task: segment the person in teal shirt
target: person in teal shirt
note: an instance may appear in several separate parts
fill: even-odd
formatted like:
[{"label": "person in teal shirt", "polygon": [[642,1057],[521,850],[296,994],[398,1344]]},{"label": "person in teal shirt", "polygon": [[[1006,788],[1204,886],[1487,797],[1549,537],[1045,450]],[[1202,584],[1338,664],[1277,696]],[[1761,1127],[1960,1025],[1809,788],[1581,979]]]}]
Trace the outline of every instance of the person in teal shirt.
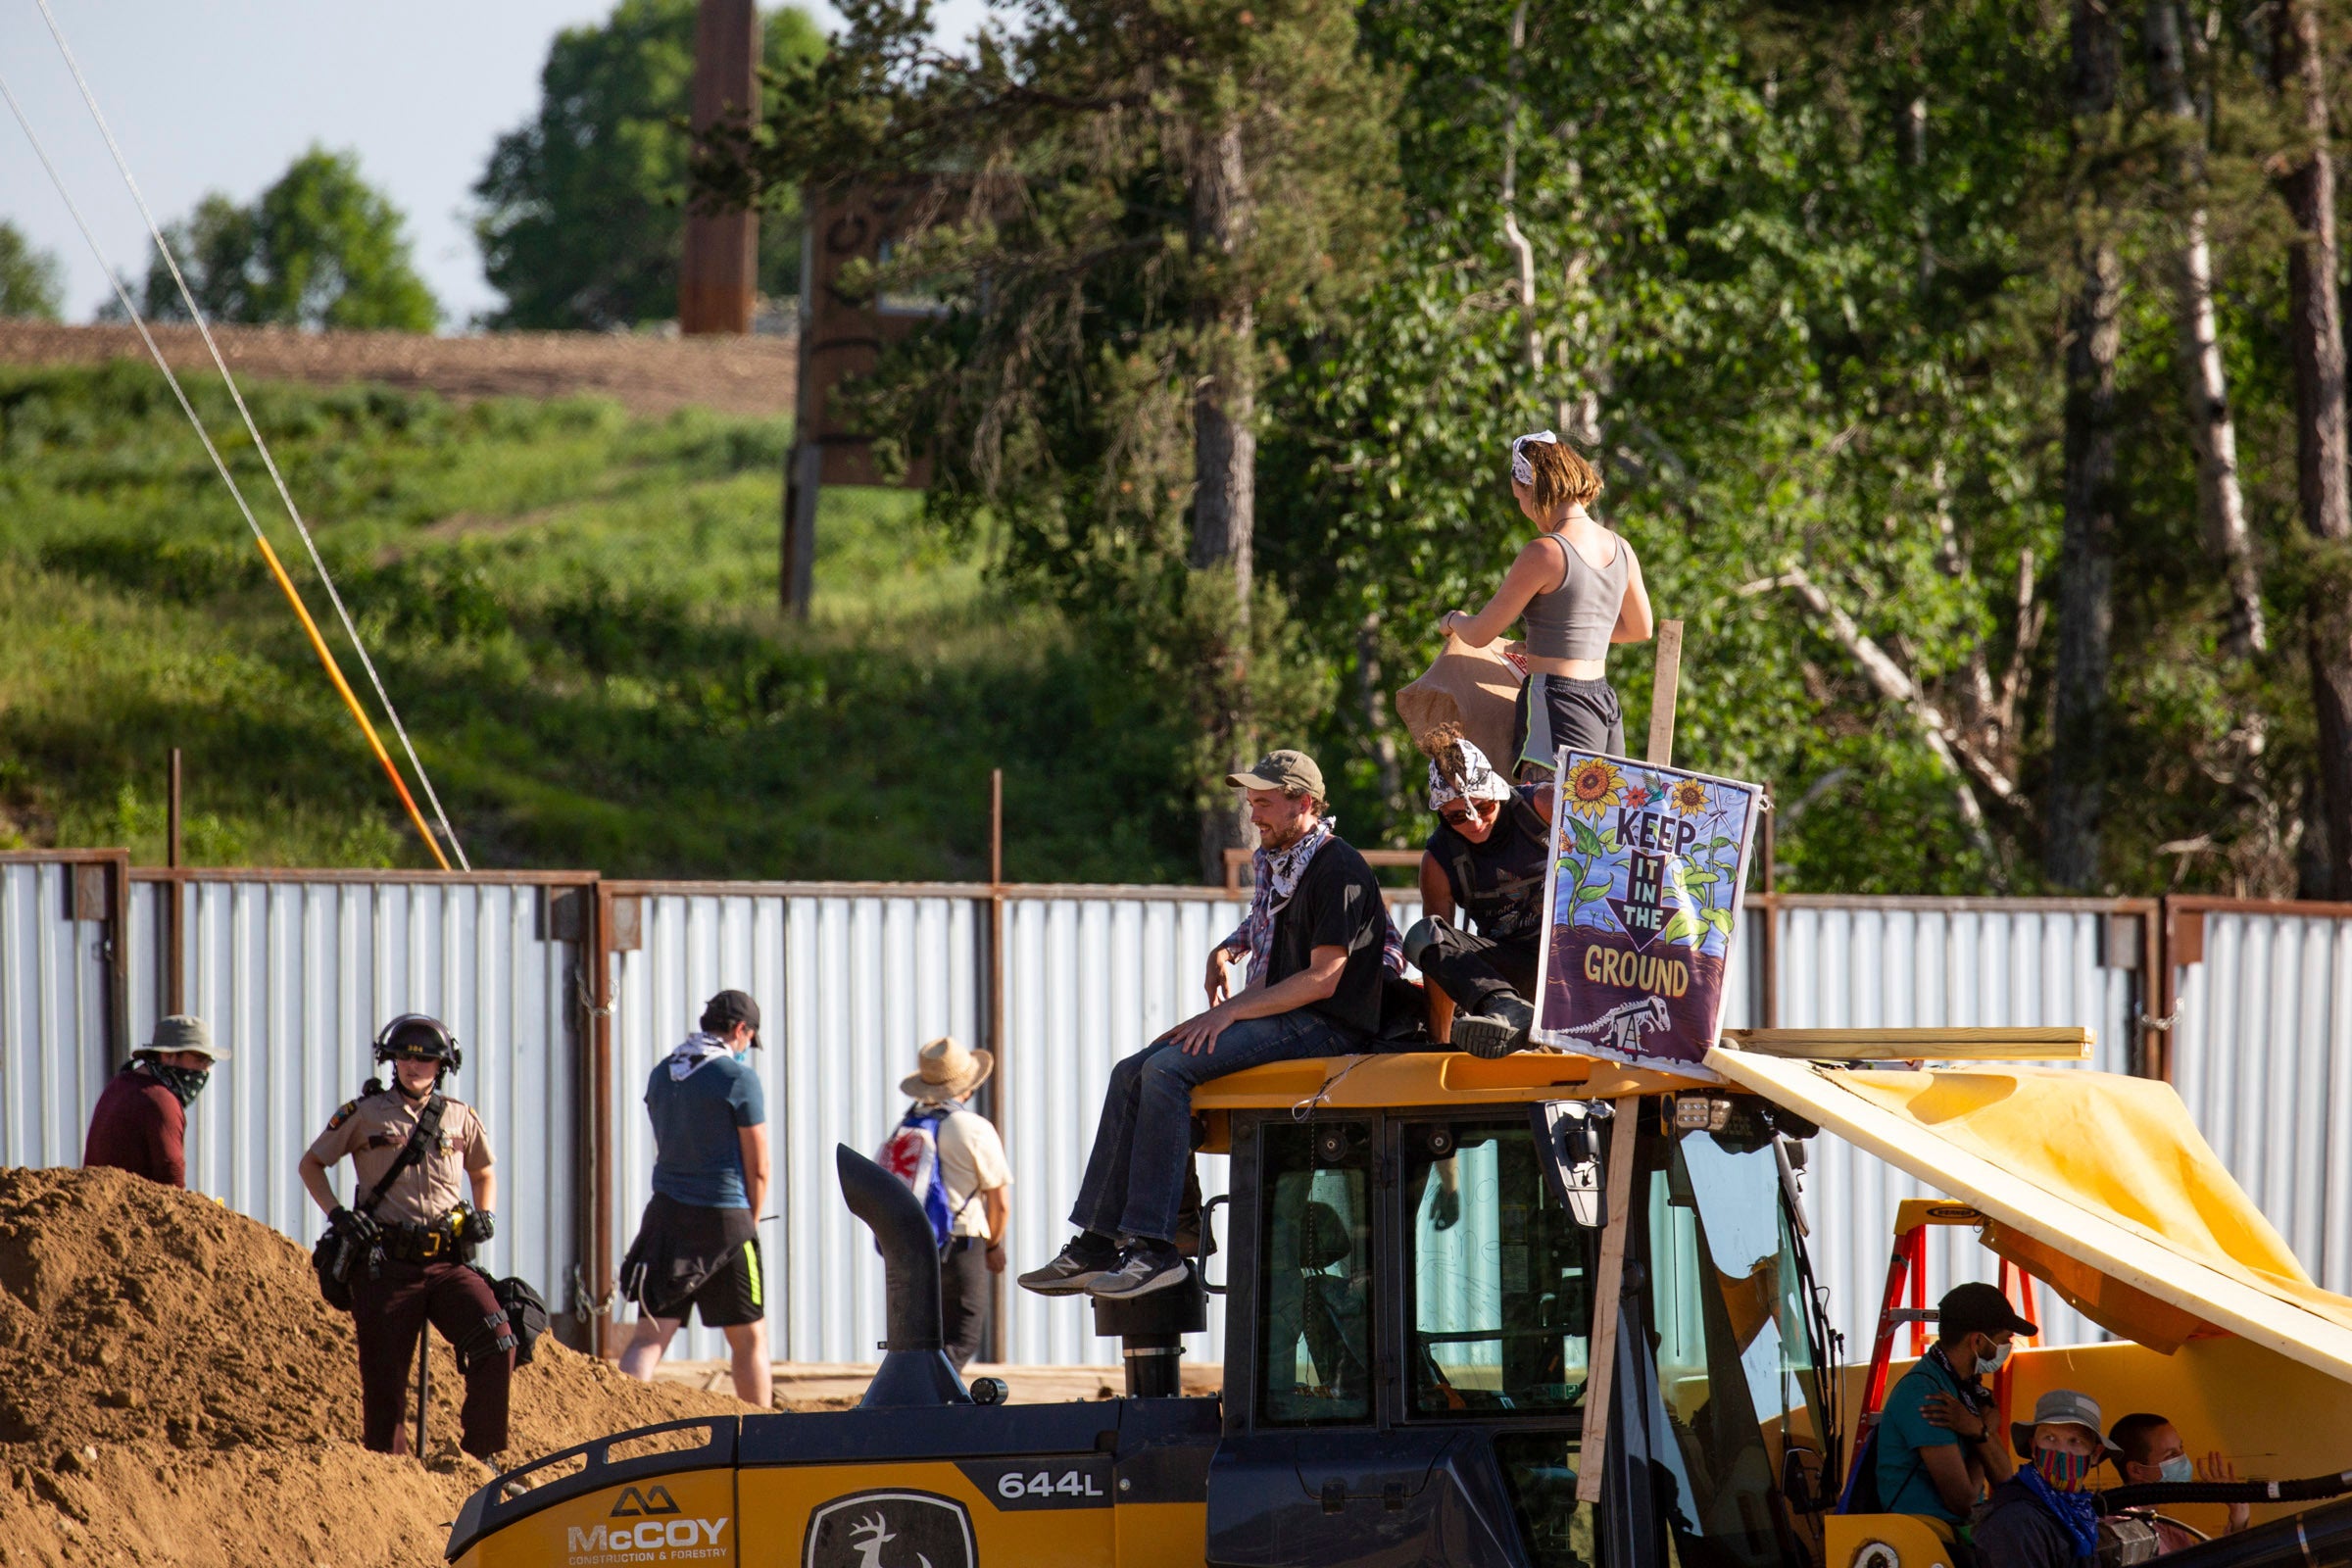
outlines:
[{"label": "person in teal shirt", "polygon": [[1875,1477],[1882,1512],[1923,1515],[1957,1526],[1965,1522],[1988,1483],[2005,1482],[2016,1467],[2005,1444],[1995,1439],[1991,1396],[1982,1383],[2007,1360],[2017,1335],[2036,1336],[2038,1328],[2018,1314],[1998,1288],[1970,1282],[1948,1292],[1938,1304],[1938,1338],[1888,1393],[1878,1429]]}]

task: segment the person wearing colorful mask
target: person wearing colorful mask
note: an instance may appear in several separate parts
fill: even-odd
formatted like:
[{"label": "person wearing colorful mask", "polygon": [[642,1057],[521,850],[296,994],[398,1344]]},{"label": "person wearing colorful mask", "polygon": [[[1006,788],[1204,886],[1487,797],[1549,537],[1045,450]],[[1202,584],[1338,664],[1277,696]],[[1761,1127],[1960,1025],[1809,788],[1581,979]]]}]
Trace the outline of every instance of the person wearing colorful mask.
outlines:
[{"label": "person wearing colorful mask", "polygon": [[[2164,1415],[2141,1412],[2122,1416],[2108,1432],[2123,1486],[2201,1482],[2226,1483],[2238,1480],[2232,1466],[2216,1450],[2201,1462],[2192,1459],[2177,1427]],[[2163,1553],[2201,1544],[2204,1538],[2175,1520],[2158,1515],[2153,1521]],[[2234,1534],[2248,1529],[2251,1521],[2251,1505],[2243,1502],[2229,1503],[2226,1533]]]},{"label": "person wearing colorful mask", "polygon": [[2097,1514],[2087,1479],[2098,1464],[2117,1450],[2102,1433],[2101,1411],[2095,1400],[2081,1392],[2061,1389],[2048,1392],[2037,1400],[2033,1421],[2013,1423],[2012,1433],[2017,1454],[2029,1462],[1991,1490],[1986,1511],[1974,1528],[1973,1543],[1984,1568],[2062,1568],[2098,1557]]},{"label": "person wearing colorful mask", "polygon": [[1625,747],[1621,707],[1605,673],[1610,646],[1648,640],[1654,621],[1639,562],[1630,543],[1587,513],[1603,488],[1596,469],[1549,429],[1514,438],[1509,450],[1512,496],[1539,535],[1522,548],[1487,605],[1474,614],[1451,609],[1440,618],[1438,630],[1478,649],[1491,645],[1515,621],[1523,626],[1528,678],[1519,695],[1515,716],[1516,754],[1506,766],[1521,778],[1550,776],[1559,747],[1622,757]]},{"label": "person wearing colorful mask", "polygon": [[1992,1397],[1983,1381],[2004,1365],[2018,1335],[2034,1336],[2039,1329],[2017,1313],[1997,1287],[1976,1281],[1953,1288],[1938,1303],[1938,1337],[1923,1357],[1889,1390],[1877,1433],[1876,1482],[1883,1511],[1928,1516],[1957,1527],[1966,1521],[1987,1483],[2007,1482],[2016,1466],[1998,1437]]},{"label": "person wearing colorful mask", "polygon": [[1492,1058],[1524,1049],[1532,1030],[1552,810],[1552,785],[1511,786],[1455,725],[1440,725],[1419,740],[1429,757],[1428,801],[1440,823],[1428,839],[1417,873],[1425,915],[1404,935],[1404,956],[1427,977],[1431,1036],[1476,1055]]}]

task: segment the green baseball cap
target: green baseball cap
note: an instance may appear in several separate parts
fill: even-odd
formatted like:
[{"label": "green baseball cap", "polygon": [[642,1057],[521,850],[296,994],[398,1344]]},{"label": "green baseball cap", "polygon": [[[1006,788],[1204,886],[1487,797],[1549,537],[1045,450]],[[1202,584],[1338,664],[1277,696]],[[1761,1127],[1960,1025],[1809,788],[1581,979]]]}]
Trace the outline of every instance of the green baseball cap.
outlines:
[{"label": "green baseball cap", "polygon": [[1323,776],[1315,760],[1296,749],[1280,749],[1269,753],[1247,771],[1228,774],[1226,782],[1239,789],[1301,790],[1318,802],[1328,799]]}]

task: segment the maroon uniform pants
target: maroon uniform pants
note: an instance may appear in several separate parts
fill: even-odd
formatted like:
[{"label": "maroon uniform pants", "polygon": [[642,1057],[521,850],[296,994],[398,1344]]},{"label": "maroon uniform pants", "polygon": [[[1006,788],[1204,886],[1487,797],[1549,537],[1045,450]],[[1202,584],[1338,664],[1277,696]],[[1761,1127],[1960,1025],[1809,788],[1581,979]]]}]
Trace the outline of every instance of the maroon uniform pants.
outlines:
[{"label": "maroon uniform pants", "polygon": [[507,1320],[488,1282],[471,1268],[445,1262],[417,1264],[386,1259],[377,1278],[365,1277],[365,1264],[353,1271],[354,1317],[363,1387],[364,1446],[372,1450],[396,1453],[410,1452],[406,1417],[411,1414],[418,1338],[428,1321],[458,1349],[466,1387],[462,1407],[462,1448],[482,1459],[507,1448],[514,1349],[497,1348],[497,1341],[508,1333]]}]

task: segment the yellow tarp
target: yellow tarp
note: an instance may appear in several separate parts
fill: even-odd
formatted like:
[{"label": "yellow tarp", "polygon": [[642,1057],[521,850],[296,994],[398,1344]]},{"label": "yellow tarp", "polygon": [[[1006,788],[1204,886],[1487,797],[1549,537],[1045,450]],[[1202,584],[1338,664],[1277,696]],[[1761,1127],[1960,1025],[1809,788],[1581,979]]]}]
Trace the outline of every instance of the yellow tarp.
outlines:
[{"label": "yellow tarp", "polygon": [[[2175,1091],[2159,1082],[2085,1071],[2024,1068],[1907,1072],[1844,1070],[1717,1049],[1705,1062],[1725,1077],[1800,1112],[1995,1220],[1995,1236],[2014,1232],[2006,1250],[2116,1331],[2162,1348],[2206,1323],[2245,1336],[2352,1382],[2352,1300],[2321,1290],[2206,1144]],[[2034,1265],[2038,1249],[2050,1249],[2076,1266]],[[2083,1267],[2126,1288],[2112,1293],[2095,1290]]]}]

